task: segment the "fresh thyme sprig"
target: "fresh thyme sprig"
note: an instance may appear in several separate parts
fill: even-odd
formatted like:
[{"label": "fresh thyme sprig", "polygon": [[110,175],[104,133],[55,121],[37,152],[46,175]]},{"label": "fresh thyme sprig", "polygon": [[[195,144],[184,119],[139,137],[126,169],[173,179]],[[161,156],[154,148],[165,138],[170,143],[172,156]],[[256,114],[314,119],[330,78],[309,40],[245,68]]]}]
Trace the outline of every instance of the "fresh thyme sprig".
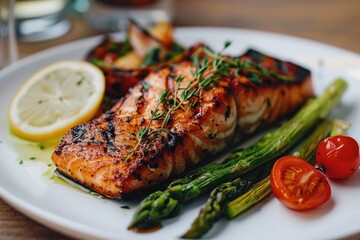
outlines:
[{"label": "fresh thyme sprig", "polygon": [[[183,106],[185,102],[189,102],[188,108],[192,108],[197,105],[198,101],[190,102],[194,98],[194,97],[199,98],[199,95],[202,89],[208,89],[212,88],[214,84],[218,83],[218,77],[224,75],[217,73],[218,69],[213,69],[210,64],[210,62],[207,58],[203,58],[200,62],[199,52],[193,56],[193,63],[196,69],[193,73],[193,79],[191,79],[186,87],[180,88],[185,78],[182,76],[178,76],[175,81],[174,93],[171,93],[170,89],[161,92],[159,96],[158,102],[154,110],[151,110],[151,115],[148,124],[144,127],[140,128],[136,135],[137,143],[133,149],[129,150],[129,155],[122,161],[128,161],[135,153],[142,143],[149,143],[163,133],[172,134],[166,127],[170,122],[172,117],[172,113]],[[163,120],[159,129],[151,129],[151,126],[154,120]],[[224,51],[230,44],[226,43],[224,46]],[[159,106],[163,106],[166,110],[161,111]],[[182,91],[179,97],[179,91]],[[208,70],[207,74],[204,73]]]},{"label": "fresh thyme sprig", "polygon": [[[246,60],[239,58],[233,58],[220,55],[222,54],[212,52],[210,49],[203,47],[202,51],[204,54],[214,59],[213,62],[214,68],[221,72],[220,73],[224,72],[227,74],[232,70],[234,70],[235,75],[240,75],[240,73],[244,73],[248,75],[249,80],[257,84],[262,83],[258,75],[265,77],[265,78],[270,77],[274,77],[280,80],[285,81],[289,81],[293,80],[293,77],[278,73],[270,69],[262,67],[261,65],[255,62],[250,60]],[[231,42],[226,42],[224,46],[226,46],[230,46]],[[230,43],[228,45],[226,43]]]},{"label": "fresh thyme sprig", "polygon": [[[160,134],[164,132],[166,133],[170,133],[170,131],[164,128],[171,120],[171,112],[179,108],[184,101],[177,102],[177,93],[181,83],[184,79],[184,77],[180,76],[176,80],[175,90],[174,94],[171,94],[170,89],[160,92],[158,102],[154,110],[151,110],[151,114],[150,119],[148,123],[145,127],[141,127],[136,135],[137,143],[133,149],[129,150],[130,154],[122,161],[127,161],[134,155],[135,151],[139,148],[141,143],[145,142],[150,142],[156,138]],[[163,120],[162,124],[160,129],[151,130],[152,121],[156,120]],[[172,107],[168,108],[167,112],[159,110],[161,105],[165,106],[169,103],[172,103]]]},{"label": "fresh thyme sprig", "polygon": [[[227,76],[230,72],[234,71],[235,75],[242,73],[247,74],[249,79],[255,83],[260,83],[259,75],[266,77],[276,77],[283,80],[289,80],[289,77],[264,68],[250,60],[243,60],[239,58],[232,58],[221,55],[231,45],[231,41],[226,41],[222,50],[216,53],[205,47],[201,48],[193,54],[192,61],[195,69],[192,73],[193,76],[186,87],[181,87],[184,80],[184,76],[178,76],[175,80],[175,87],[172,94],[170,88],[160,93],[157,105],[154,110],[151,110],[151,115],[148,124],[144,127],[140,128],[136,135],[137,143],[133,149],[129,150],[129,154],[123,161],[127,161],[131,158],[142,144],[147,144],[159,137],[164,137],[161,133],[172,134],[166,127],[170,122],[173,112],[183,107],[185,102],[189,102],[187,110],[196,106],[199,104],[200,95],[202,90],[207,90],[211,89],[220,82],[221,78]],[[159,129],[150,129],[154,120],[162,121]],[[159,109],[162,105],[164,110]],[[181,90],[180,96],[178,96]]]}]

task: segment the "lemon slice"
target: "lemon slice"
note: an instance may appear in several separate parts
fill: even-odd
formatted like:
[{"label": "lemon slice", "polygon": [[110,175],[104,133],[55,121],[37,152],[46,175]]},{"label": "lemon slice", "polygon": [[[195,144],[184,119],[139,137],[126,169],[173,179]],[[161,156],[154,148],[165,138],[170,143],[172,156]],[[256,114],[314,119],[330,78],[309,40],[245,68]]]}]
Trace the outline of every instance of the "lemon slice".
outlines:
[{"label": "lemon slice", "polygon": [[17,135],[23,138],[34,141],[42,141],[58,137],[66,133],[71,127],[85,122],[93,118],[101,104],[105,90],[105,82],[103,73],[95,66],[89,63],[81,61],[63,61],[47,66],[30,77],[20,89],[12,101],[9,110],[9,120],[11,130]]}]

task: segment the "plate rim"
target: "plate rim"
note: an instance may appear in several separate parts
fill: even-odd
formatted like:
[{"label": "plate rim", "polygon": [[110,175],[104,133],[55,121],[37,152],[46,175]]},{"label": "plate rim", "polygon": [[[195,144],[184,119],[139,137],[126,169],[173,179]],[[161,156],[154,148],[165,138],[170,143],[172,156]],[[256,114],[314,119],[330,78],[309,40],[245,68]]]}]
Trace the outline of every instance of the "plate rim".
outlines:
[{"label": "plate rim", "polygon": [[[18,211],[27,216],[31,219],[57,232],[59,232],[67,236],[75,237],[106,238],[114,235],[104,236],[103,232],[99,235],[98,231],[92,229],[87,225],[59,216],[43,209],[26,201],[6,190],[0,182],[0,198],[5,202]],[[355,52],[342,48],[310,39],[279,33],[258,30],[227,27],[211,27],[190,26],[186,27],[175,27],[175,34],[179,31],[194,31],[198,30],[205,31],[236,31],[249,34],[264,35],[282,39],[290,39],[298,41],[305,42],[306,44],[317,45],[328,48],[341,53],[342,54],[350,55],[360,59],[360,53]],[[60,49],[66,48],[75,48],[91,42],[96,43],[96,41],[100,41],[104,34],[102,35],[94,36],[67,42],[62,44],[45,49],[31,55],[27,56],[12,64],[0,70],[0,83],[7,80],[3,76],[23,67],[31,62],[45,59],[58,54]],[[360,227],[358,230],[350,233],[342,237],[350,237],[356,234],[360,233]],[[118,33],[111,33],[117,36],[121,37],[125,36],[125,33],[122,32]]]}]

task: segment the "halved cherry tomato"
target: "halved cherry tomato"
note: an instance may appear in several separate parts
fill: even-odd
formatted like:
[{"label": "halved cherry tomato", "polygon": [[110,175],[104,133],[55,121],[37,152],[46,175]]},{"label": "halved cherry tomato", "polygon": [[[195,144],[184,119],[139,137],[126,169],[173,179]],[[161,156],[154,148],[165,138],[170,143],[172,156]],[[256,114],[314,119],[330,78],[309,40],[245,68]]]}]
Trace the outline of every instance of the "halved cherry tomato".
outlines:
[{"label": "halved cherry tomato", "polygon": [[272,190],[275,196],[286,206],[291,209],[298,210],[307,210],[321,205],[330,199],[331,192],[331,188],[324,174],[308,163],[304,160],[300,158],[292,156],[285,156],[276,161],[272,169],[270,177]]},{"label": "halved cherry tomato", "polygon": [[316,154],[316,163],[324,172],[329,178],[338,179],[343,179],[349,177],[356,172],[359,166],[360,162],[360,155],[359,146],[357,142],[352,138],[348,136],[339,135],[324,139],[318,146]]}]

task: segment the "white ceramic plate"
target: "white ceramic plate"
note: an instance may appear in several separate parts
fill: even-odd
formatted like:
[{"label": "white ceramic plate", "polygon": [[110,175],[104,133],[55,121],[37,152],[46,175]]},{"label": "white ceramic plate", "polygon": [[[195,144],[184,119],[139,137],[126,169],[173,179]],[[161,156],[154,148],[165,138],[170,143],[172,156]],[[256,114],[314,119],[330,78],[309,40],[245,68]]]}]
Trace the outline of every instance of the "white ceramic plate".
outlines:
[{"label": "white ceramic plate", "polygon": [[[9,132],[6,115],[10,101],[21,84],[33,73],[46,65],[60,60],[75,59],[82,59],[90,48],[98,43],[99,38],[91,38],[67,44],[47,50],[22,60],[0,72],[0,196],[13,207],[37,221],[68,236],[85,239],[93,238],[100,239],[175,239],[185,232],[197,213],[205,198],[199,199],[186,205],[180,217],[164,221],[165,228],[149,234],[136,234],[126,229],[131,219],[136,203],[132,203],[102,199],[44,180],[43,174],[49,166],[41,163],[36,164],[29,160],[19,165],[20,160],[32,158],[32,150],[39,152],[38,147],[14,138]],[[354,124],[348,133],[360,141],[360,56],[350,52],[315,42],[297,38],[269,33],[235,29],[213,28],[178,28],[176,32],[176,38],[180,43],[188,45],[201,41],[220,51],[225,40],[232,40],[232,45],[228,52],[232,54],[239,54],[251,47],[285,60],[290,60],[312,69],[316,90],[319,94],[335,77],[345,77],[350,85],[341,105],[332,113],[336,117],[347,120]],[[333,193],[330,201],[322,207],[306,212],[296,212],[286,209],[276,200],[272,198],[265,203],[260,204],[231,222],[221,220],[206,237],[210,238],[227,239],[330,239],[352,236],[360,232],[360,174],[359,172],[349,180],[338,182],[331,181]],[[44,154],[36,157],[41,158],[52,150],[48,146]],[[125,205],[130,206],[130,210],[120,208]]]}]

